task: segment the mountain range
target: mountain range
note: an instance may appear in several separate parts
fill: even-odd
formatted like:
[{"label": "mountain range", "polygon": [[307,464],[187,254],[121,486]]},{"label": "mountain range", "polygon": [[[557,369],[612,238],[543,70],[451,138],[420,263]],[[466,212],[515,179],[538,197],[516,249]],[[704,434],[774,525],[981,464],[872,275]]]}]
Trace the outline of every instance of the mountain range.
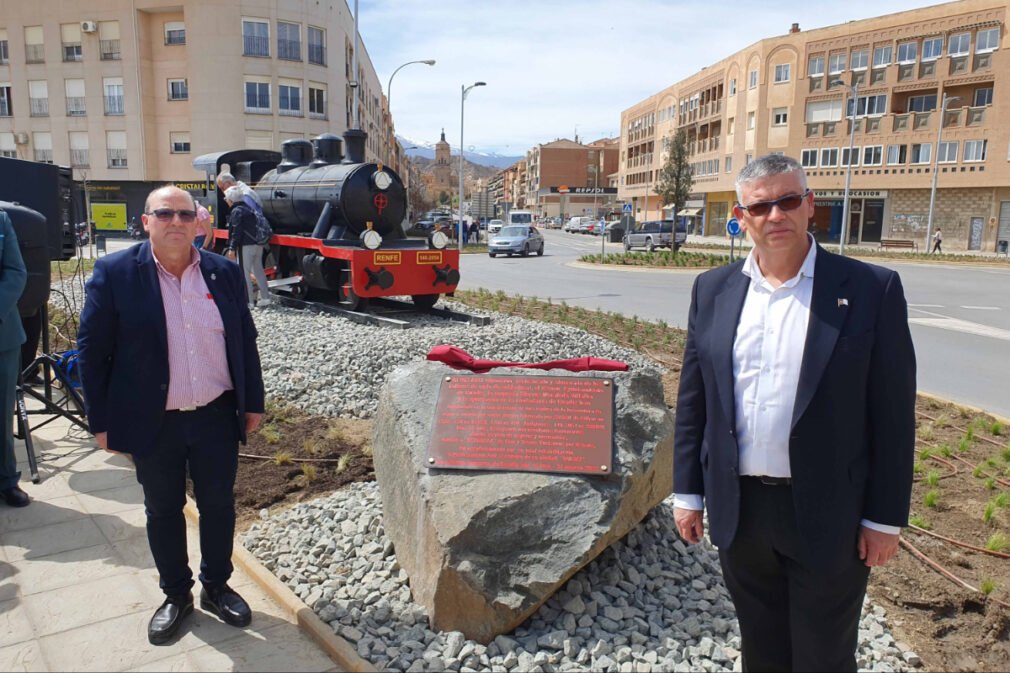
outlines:
[{"label": "mountain range", "polygon": [[[500,169],[506,168],[525,157],[521,155],[512,156],[489,152],[474,151],[466,150],[463,157],[468,161],[478,165]],[[435,159],[435,144],[415,141],[397,134],[398,141],[406,148],[405,153],[412,158],[419,157],[431,160]],[[451,150],[458,159],[458,149],[450,144]]]}]

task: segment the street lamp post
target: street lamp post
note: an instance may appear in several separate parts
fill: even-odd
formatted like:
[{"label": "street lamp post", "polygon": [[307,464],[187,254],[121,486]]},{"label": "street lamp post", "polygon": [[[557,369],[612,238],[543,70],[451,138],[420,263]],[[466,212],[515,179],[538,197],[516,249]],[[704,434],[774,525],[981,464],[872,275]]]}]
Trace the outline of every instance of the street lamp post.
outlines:
[{"label": "street lamp post", "polygon": [[[425,59],[423,60],[415,60],[407,62],[397,67],[390,76],[387,85],[387,106],[389,113],[389,130],[392,135],[393,132],[391,97],[391,85],[394,77],[400,69],[412,64],[425,64],[429,66],[434,66],[436,62],[434,59]],[[393,146],[393,139],[389,138],[389,144],[390,150]]]},{"label": "street lamp post", "polygon": [[459,211],[458,230],[458,248],[461,253],[463,249],[463,202],[464,180],[464,111],[465,101],[468,94],[473,88],[487,85],[482,81],[478,81],[468,87],[465,85],[461,85],[461,112],[460,145],[459,172],[459,186],[458,207]]},{"label": "street lamp post", "polygon": [[[854,140],[858,102],[858,82],[851,86],[852,113],[850,124],[850,142],[843,202],[843,218],[840,239],[839,255],[844,255],[846,243],[848,236],[850,213],[850,204],[849,200],[853,160]],[[846,84],[841,80],[833,80],[831,84]]]},{"label": "street lamp post", "polygon": [[927,231],[925,243],[925,247],[928,252],[933,230],[934,212],[938,178],[938,166],[940,146],[943,126],[945,114],[948,104],[954,101],[960,100],[959,96],[948,97],[946,94],[943,94],[942,102],[938,121],[937,138],[933,161],[931,188],[927,225]]}]

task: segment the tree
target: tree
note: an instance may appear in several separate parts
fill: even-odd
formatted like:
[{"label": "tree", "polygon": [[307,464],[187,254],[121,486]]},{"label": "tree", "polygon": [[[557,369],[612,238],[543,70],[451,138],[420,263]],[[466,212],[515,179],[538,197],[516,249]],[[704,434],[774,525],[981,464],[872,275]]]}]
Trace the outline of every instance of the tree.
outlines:
[{"label": "tree", "polygon": [[448,204],[450,201],[449,194],[445,191],[441,191],[439,195],[439,199],[438,200],[440,204]]},{"label": "tree", "polygon": [[662,197],[664,204],[674,204],[674,217],[682,210],[687,201],[693,185],[693,177],[690,166],[687,134],[681,129],[675,135],[670,143],[668,157],[660,173],[655,192]]}]

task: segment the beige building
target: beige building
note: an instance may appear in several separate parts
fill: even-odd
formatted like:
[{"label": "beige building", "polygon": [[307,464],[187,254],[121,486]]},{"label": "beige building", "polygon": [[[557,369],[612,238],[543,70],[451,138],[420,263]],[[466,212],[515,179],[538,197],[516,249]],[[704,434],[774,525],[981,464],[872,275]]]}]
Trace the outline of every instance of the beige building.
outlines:
[{"label": "beige building", "polygon": [[691,203],[679,215],[693,216],[697,231],[721,233],[735,201],[734,174],[752,158],[775,151],[795,157],[805,165],[817,206],[812,230],[818,240],[837,242],[841,235],[846,175],[851,172],[849,242],[871,244],[885,238],[911,239],[925,246],[932,183],[937,184],[933,226],[942,228],[946,249],[993,250],[1010,239],[1010,123],[1010,40],[1007,35],[1008,0],[965,0],[803,32],[795,23],[786,35],[764,39],[649,97],[623,112],[618,177],[619,197],[632,204],[638,219],[672,215],[653,190],[671,138],[679,129],[687,133],[695,182]]},{"label": "beige building", "polygon": [[91,213],[100,228],[117,229],[140,210],[136,194],[147,190],[152,182],[196,183],[205,179],[190,164],[200,154],[246,147],[279,150],[280,143],[290,138],[309,138],[324,132],[341,133],[352,125],[352,95],[358,95],[360,127],[368,133],[366,157],[399,167],[403,151],[394,140],[383,92],[366,50],[361,45],[358,77],[352,76],[354,22],[345,0],[321,4],[311,0],[181,0],[168,4],[154,0],[96,0],[70,3],[60,0],[0,0],[0,155],[73,166],[76,179],[88,179],[92,202],[109,206]]},{"label": "beige building", "polygon": [[619,139],[604,138],[587,144],[565,139],[539,144],[528,151],[526,155],[527,170],[525,204],[538,217],[568,217],[573,215],[599,217],[610,213],[615,195],[611,193],[609,176],[618,168]]}]

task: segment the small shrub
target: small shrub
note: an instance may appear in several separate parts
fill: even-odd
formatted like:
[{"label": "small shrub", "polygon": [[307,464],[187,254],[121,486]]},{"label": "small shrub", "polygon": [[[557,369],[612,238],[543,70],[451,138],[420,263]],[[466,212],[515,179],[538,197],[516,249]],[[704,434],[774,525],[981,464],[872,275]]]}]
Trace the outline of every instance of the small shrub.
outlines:
[{"label": "small shrub", "polygon": [[342,444],[346,442],[346,438],[341,428],[335,425],[331,425],[327,430],[325,435],[325,439],[330,442],[340,443]]},{"label": "small shrub", "polygon": [[918,455],[919,459],[924,461],[928,459],[933,455],[935,450],[934,447],[925,447],[919,450]]},{"label": "small shrub", "polygon": [[350,463],[351,458],[351,454],[346,453],[341,455],[338,461],[335,469],[337,474],[341,474],[346,470]]},{"label": "small shrub", "polygon": [[968,451],[971,447],[971,443],[970,439],[966,436],[961,439],[958,446],[958,450],[960,453],[964,453]]},{"label": "small shrub", "polygon": [[918,461],[916,461],[913,466],[913,473],[917,475],[922,473],[923,468],[922,463]]},{"label": "small shrub", "polygon": [[989,578],[984,578],[986,579],[981,580],[979,588],[982,593],[986,596],[988,596],[995,590],[996,586],[995,581]]},{"label": "small shrub", "polygon": [[1002,423],[998,421],[993,421],[989,428],[990,433],[994,436],[1000,436],[1004,434],[1004,427]]},{"label": "small shrub", "polygon": [[973,441],[974,437],[974,433],[975,429],[974,424],[969,425],[965,433],[964,440],[966,440],[969,444]]},{"label": "small shrub", "polygon": [[1000,462],[994,457],[989,456],[985,461],[986,466],[990,468],[998,468]]},{"label": "small shrub", "polygon": [[910,524],[919,528],[926,530],[931,530],[931,524],[923,517],[919,515],[912,515],[909,520]]},{"label": "small shrub", "polygon": [[266,443],[271,445],[278,444],[281,440],[281,432],[272,422],[261,427],[258,431],[259,435],[263,438]]},{"label": "small shrub", "polygon": [[314,456],[318,456],[325,451],[325,447],[322,441],[317,438],[310,437],[304,440],[302,446],[303,450],[310,455]]},{"label": "small shrub", "polygon": [[317,477],[317,468],[309,463],[304,463],[301,468],[304,479],[309,482],[314,481]]},{"label": "small shrub", "polygon": [[983,469],[981,465],[974,467],[973,473],[973,477],[978,478],[982,478],[984,475]]},{"label": "small shrub", "polygon": [[280,452],[275,453],[272,460],[273,460],[274,464],[279,466],[284,465],[288,465],[293,463],[293,457],[291,453],[283,451],[278,451]]},{"label": "small shrub", "polygon": [[1010,496],[1005,492],[1004,492],[997,495],[993,500],[995,505],[1000,508],[1005,508],[1010,500]]},{"label": "small shrub", "polygon": [[934,423],[934,427],[939,428],[945,428],[950,426],[950,420],[946,415],[942,414],[935,419]]},{"label": "small shrub", "polygon": [[924,503],[927,507],[931,508],[935,508],[938,503],[940,494],[939,491],[934,489],[927,492],[924,497]]},{"label": "small shrub", "polygon": [[926,426],[921,427],[917,430],[917,434],[920,439],[924,441],[932,441],[935,435],[932,426]]},{"label": "small shrub", "polygon": [[984,523],[989,523],[994,515],[996,508],[995,504],[992,500],[986,503],[984,510],[982,519]]},{"label": "small shrub", "polygon": [[996,552],[1001,552],[1010,546],[1010,541],[1005,534],[998,532],[994,532],[988,539],[985,544],[985,549]]},{"label": "small shrub", "polygon": [[949,445],[944,444],[939,447],[940,454],[944,457],[950,457],[952,453]]},{"label": "small shrub", "polygon": [[984,487],[988,490],[995,490],[996,484],[995,479],[990,477],[986,479],[983,483],[984,483]]},{"label": "small shrub", "polygon": [[938,485],[940,480],[940,476],[939,472],[935,470],[932,470],[927,473],[926,482],[929,486],[934,487]]}]

